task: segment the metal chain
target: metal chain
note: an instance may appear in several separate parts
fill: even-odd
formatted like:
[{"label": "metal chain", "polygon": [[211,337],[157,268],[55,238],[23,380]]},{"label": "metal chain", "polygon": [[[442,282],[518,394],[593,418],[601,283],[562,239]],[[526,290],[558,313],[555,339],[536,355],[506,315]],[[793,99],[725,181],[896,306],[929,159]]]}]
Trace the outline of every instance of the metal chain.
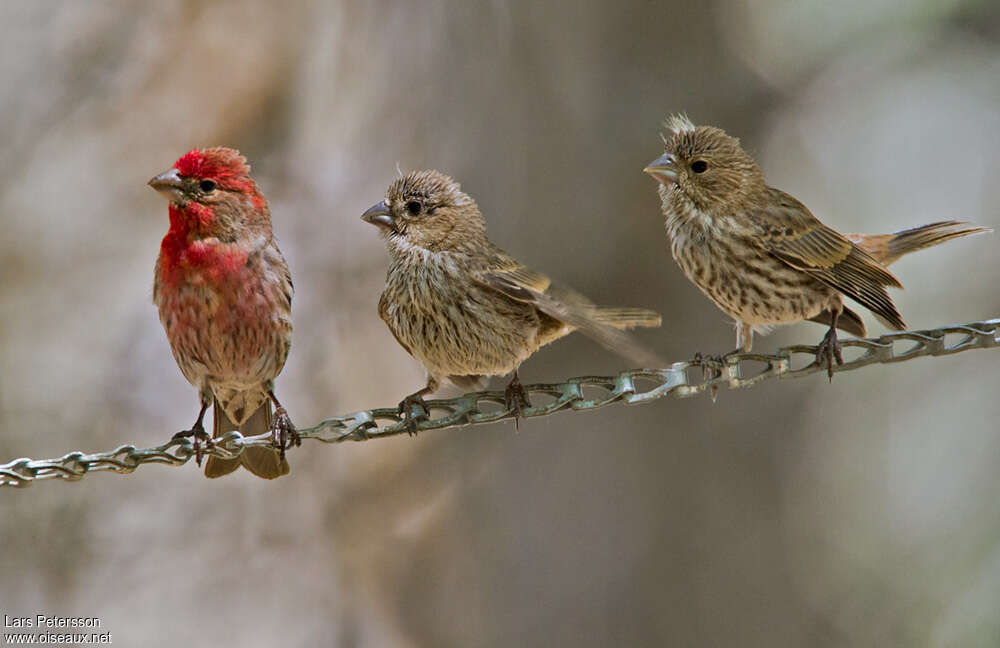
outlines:
[{"label": "metal chain", "polygon": [[[562,410],[589,410],[620,402],[630,405],[654,401],[669,395],[683,399],[709,390],[714,398],[720,386],[741,390],[772,378],[797,378],[827,370],[815,363],[816,346],[798,345],[781,348],[775,354],[737,353],[722,358],[673,363],[668,369],[632,369],[611,377],[584,376],[557,383],[528,385],[524,387],[534,405],[520,410],[523,418],[546,416]],[[873,364],[902,362],[920,357],[948,355],[974,349],[999,347],[1000,318],[961,325],[946,326],[935,329],[892,333],[869,339],[848,339],[841,342],[846,357],[843,365],[833,367],[836,372],[849,371]],[[173,439],[162,445],[142,450],[128,444],[109,452],[93,454],[73,452],[58,459],[44,460],[21,458],[0,466],[0,487],[25,487],[40,479],[80,480],[89,472],[110,471],[127,475],[143,464],[156,463],[177,466],[185,464],[195,454],[191,439]],[[417,420],[414,431],[420,432],[495,422],[514,418],[514,414],[506,405],[503,391],[482,391],[450,399],[428,401],[429,416]],[[299,430],[300,438],[332,443],[388,437],[412,431],[396,408],[376,408],[326,420],[313,427]],[[245,437],[238,432],[228,432],[202,453],[226,458],[235,457],[246,447],[271,446],[271,434]]]}]

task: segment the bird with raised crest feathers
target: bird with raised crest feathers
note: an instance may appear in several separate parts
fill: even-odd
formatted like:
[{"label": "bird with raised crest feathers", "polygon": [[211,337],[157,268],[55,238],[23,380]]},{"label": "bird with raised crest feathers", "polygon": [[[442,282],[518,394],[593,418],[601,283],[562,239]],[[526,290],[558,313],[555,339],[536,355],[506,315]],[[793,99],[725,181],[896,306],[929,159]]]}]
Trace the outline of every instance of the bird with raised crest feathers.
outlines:
[{"label": "bird with raised crest feathers", "polygon": [[529,403],[516,371],[521,363],[542,346],[577,329],[613,351],[645,366],[662,366],[662,362],[622,329],[660,326],[661,316],[647,309],[597,306],[581,295],[522,265],[487,239],[485,220],[476,203],[453,179],[437,171],[411,172],[391,184],[384,199],[363,213],[363,220],[379,227],[391,260],[377,311],[402,347],[424,365],[429,376],[425,387],[400,402],[400,412],[412,426],[414,404],[426,409],[422,396],[434,392],[444,378],[464,389],[481,388],[488,376],[514,373],[505,393],[508,407],[518,415]]},{"label": "bird with raised crest feathers", "polygon": [[903,255],[961,237],[991,231],[988,227],[954,221],[942,221],[885,235],[841,234],[822,223],[797,199],[766,184],[762,170],[736,139],[715,126],[695,126],[685,115],[668,117],[664,154],[643,170],[657,180],[672,255],[688,279],[737,324],[737,351],[750,351],[754,332],[765,332],[770,326],[810,320],[830,326],[818,348],[817,363],[825,365],[832,380],[834,362],[844,363],[836,329],[864,337],[866,327],[858,314],[843,305],[845,295],[868,309],[890,329],[901,330],[906,326],[888,294],[887,287],[903,287],[886,267]]},{"label": "bird with raised crest feathers", "polygon": [[194,427],[175,436],[194,436],[196,461],[201,462],[200,441],[210,443],[202,423],[208,405],[214,402],[214,439],[236,429],[246,437],[271,431],[279,448],[247,447],[235,459],[208,456],[204,473],[209,478],[226,475],[242,465],[259,478],[274,479],[290,472],[285,455],[286,443],[298,443],[298,434],[273,392],[274,379],[282,370],[290,348],[292,326],[290,313],[293,290],[290,272],[273,236],[268,203],[249,174],[251,168],[237,150],[221,147],[190,150],[169,169],[148,182],[169,201],[169,229],[162,242],[154,273],[153,297],[178,366],[187,380],[198,389],[201,407]]}]

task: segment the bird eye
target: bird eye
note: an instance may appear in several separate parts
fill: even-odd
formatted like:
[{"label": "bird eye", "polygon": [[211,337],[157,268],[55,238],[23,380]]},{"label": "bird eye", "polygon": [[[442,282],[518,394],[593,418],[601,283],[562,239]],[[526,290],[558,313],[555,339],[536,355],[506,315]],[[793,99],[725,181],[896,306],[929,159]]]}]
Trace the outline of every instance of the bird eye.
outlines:
[{"label": "bird eye", "polygon": [[707,170],[708,166],[707,162],[703,160],[696,160],[691,164],[691,168],[694,172],[699,174],[704,172]]},{"label": "bird eye", "polygon": [[214,181],[206,179],[199,182],[199,187],[203,193],[210,193],[216,189],[217,185]]},{"label": "bird eye", "polygon": [[419,201],[411,200],[406,203],[406,208],[409,213],[410,214],[415,216],[421,212],[422,206]]}]

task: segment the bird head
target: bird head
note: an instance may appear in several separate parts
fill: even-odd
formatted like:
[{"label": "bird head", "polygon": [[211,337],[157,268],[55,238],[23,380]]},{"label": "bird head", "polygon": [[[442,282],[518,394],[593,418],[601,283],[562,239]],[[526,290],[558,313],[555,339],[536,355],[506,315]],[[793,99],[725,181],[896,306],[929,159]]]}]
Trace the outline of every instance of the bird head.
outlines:
[{"label": "bird head", "polygon": [[758,193],[766,188],[762,172],[752,157],[743,150],[738,139],[730,136],[720,129],[708,126],[695,126],[686,116],[678,115],[667,118],[665,125],[671,132],[669,136],[661,136],[665,146],[664,154],[649,164],[644,170],[660,183],[660,193],[665,202],[675,195],[682,196],[702,211],[717,214],[736,211],[754,199]]},{"label": "bird head", "polygon": [[178,159],[171,169],[152,178],[148,184],[162,194],[170,203],[171,228],[180,228],[198,238],[215,237],[222,241],[233,241],[245,233],[247,228],[256,229],[269,227],[270,220],[267,202],[250,175],[250,168],[245,158],[236,150],[223,147],[193,149]]},{"label": "bird head", "polygon": [[389,246],[415,246],[432,251],[461,251],[482,242],[486,231],[485,221],[475,201],[461,190],[459,184],[448,176],[437,171],[429,170],[412,172],[394,181],[388,188],[385,199],[368,209],[362,216],[363,220],[379,227]]}]

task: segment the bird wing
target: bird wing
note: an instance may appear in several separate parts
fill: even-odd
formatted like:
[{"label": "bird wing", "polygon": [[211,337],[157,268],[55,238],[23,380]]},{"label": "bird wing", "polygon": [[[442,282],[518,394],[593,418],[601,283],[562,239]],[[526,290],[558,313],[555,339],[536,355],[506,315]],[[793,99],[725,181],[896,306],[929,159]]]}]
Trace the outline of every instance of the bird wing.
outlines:
[{"label": "bird wing", "polygon": [[396,333],[388,316],[389,303],[384,292],[382,293],[378,305],[378,311],[380,318],[384,321],[398,343],[408,353],[412,356],[414,356],[409,346],[405,344],[401,338]]},{"label": "bird wing", "polygon": [[[625,327],[659,325],[660,319],[658,315],[641,309],[625,309],[638,314],[634,321],[626,323],[619,316],[623,309],[604,309],[595,305],[584,296],[568,288],[552,283],[548,277],[527,267],[498,248],[494,248],[485,267],[474,274],[477,281],[515,300],[531,304],[541,313],[583,333],[605,347],[645,367],[665,366],[660,358],[645,348],[630,335],[619,329]],[[608,322],[616,322],[617,327]]]},{"label": "bird wing", "polygon": [[887,286],[902,287],[899,281],[869,253],[820,221],[800,202],[793,197],[776,189],[768,188],[771,193],[768,209],[749,213],[750,220],[757,226],[760,237],[769,252],[789,266],[808,273],[869,309],[891,327],[902,330],[905,326],[886,290]]},{"label": "bird wing", "polygon": [[[551,280],[546,276],[525,266],[502,251],[497,251],[491,257],[486,269],[476,275],[484,283],[510,297],[517,300],[541,305],[547,303],[546,292],[551,286]],[[548,314],[557,317],[553,312]]]}]

